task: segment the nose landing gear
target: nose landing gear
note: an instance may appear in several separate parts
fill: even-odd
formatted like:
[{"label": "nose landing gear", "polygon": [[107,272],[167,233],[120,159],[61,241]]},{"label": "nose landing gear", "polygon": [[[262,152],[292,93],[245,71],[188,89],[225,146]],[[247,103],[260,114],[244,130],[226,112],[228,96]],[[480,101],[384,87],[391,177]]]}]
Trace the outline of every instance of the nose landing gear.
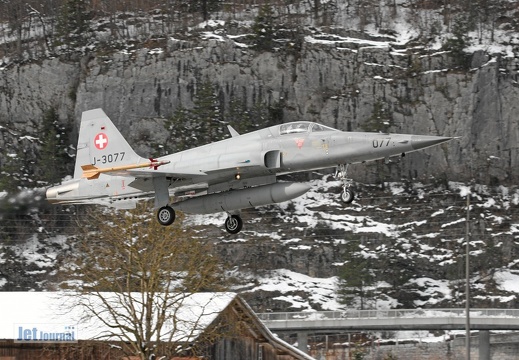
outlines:
[{"label": "nose landing gear", "polygon": [[348,204],[352,203],[354,199],[355,195],[353,191],[349,188],[347,188],[345,187],[341,193],[341,195],[340,196],[343,203]]},{"label": "nose landing gear", "polygon": [[352,179],[347,178],[347,172],[348,164],[339,164],[336,170],[335,177],[343,182],[343,187],[342,191],[340,195],[341,200],[344,204],[348,204],[352,203],[355,197],[355,193],[351,188]]}]

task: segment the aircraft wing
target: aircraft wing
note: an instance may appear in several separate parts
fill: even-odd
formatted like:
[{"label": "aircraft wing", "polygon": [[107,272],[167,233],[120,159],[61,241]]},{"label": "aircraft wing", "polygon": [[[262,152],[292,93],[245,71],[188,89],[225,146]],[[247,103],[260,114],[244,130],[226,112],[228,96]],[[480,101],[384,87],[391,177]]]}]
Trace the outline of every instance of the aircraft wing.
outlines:
[{"label": "aircraft wing", "polygon": [[[209,170],[204,170],[197,173],[193,172],[170,172],[159,169],[157,170],[149,169],[128,171],[128,175],[136,178],[130,185],[145,191],[150,191],[153,189],[152,184],[152,179],[159,177],[168,179],[168,185],[171,193],[177,196],[194,196],[199,195],[203,191],[210,193],[218,191],[225,191],[234,188],[242,188],[244,183],[248,186],[252,183],[258,183],[257,179],[263,179],[267,176],[274,176],[264,167],[256,165],[247,165],[239,168],[235,167]],[[264,184],[265,179],[258,182]],[[267,181],[272,183],[272,180]]]},{"label": "aircraft wing", "polygon": [[151,178],[155,177],[162,176],[169,178],[178,179],[199,179],[207,175],[207,174],[201,171],[199,172],[175,172],[156,170],[151,169],[149,170],[143,170],[139,171],[135,170],[128,171],[127,175],[132,176],[138,178]]},{"label": "aircraft wing", "polygon": [[[179,172],[157,171],[160,166],[169,163],[169,161],[159,161],[153,160],[152,162],[112,167],[98,167],[90,164],[81,166],[83,172],[82,177],[90,180],[99,178],[100,173],[115,176],[129,176],[139,178],[151,178],[157,176],[164,176],[174,178],[192,178],[207,175],[203,172]],[[141,169],[146,167],[149,169]]]},{"label": "aircraft wing", "polygon": [[266,171],[264,166],[246,164],[242,166],[236,167],[205,169],[197,171],[181,171],[175,172],[159,169],[156,170],[152,169],[138,169],[128,171],[127,175],[139,178],[148,178],[160,176],[164,176],[170,178],[185,179],[189,179],[203,181],[204,176],[205,177],[215,178],[213,177],[221,178],[222,181],[229,180],[235,178],[236,174],[248,174],[253,176]]}]

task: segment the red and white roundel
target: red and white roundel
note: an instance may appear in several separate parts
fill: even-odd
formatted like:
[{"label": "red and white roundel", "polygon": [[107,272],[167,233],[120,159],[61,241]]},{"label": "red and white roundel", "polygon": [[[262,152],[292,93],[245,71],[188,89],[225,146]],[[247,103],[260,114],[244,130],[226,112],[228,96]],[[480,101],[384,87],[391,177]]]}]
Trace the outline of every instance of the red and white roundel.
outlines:
[{"label": "red and white roundel", "polygon": [[95,136],[94,140],[94,144],[95,146],[98,150],[102,150],[106,148],[108,144],[108,137],[103,133],[99,133]]}]

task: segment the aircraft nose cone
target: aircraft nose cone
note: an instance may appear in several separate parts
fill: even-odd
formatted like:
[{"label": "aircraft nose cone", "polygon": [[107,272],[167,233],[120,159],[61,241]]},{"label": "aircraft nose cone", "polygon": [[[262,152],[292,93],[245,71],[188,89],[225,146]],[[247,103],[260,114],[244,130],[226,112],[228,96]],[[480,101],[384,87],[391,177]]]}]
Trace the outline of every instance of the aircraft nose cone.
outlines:
[{"label": "aircraft nose cone", "polygon": [[450,137],[432,136],[427,136],[415,135],[417,136],[412,136],[411,141],[411,145],[414,150],[417,150],[422,149],[440,144],[451,140],[455,138]]}]

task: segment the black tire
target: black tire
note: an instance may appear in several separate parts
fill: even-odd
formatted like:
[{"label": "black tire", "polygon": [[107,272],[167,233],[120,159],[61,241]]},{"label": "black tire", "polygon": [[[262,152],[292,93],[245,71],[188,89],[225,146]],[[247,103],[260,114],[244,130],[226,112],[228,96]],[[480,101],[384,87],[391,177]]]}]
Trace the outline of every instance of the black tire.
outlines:
[{"label": "black tire", "polygon": [[348,204],[352,203],[355,197],[355,194],[352,189],[346,188],[341,192],[340,198],[341,196],[341,201],[346,204]]},{"label": "black tire", "polygon": [[236,234],[240,232],[243,226],[243,222],[240,216],[236,215],[231,215],[226,219],[225,224],[225,228],[228,233],[232,234]]},{"label": "black tire", "polygon": [[159,223],[160,224],[164,226],[168,226],[172,224],[175,220],[175,211],[169,206],[164,206],[159,209],[157,213],[157,219]]}]

